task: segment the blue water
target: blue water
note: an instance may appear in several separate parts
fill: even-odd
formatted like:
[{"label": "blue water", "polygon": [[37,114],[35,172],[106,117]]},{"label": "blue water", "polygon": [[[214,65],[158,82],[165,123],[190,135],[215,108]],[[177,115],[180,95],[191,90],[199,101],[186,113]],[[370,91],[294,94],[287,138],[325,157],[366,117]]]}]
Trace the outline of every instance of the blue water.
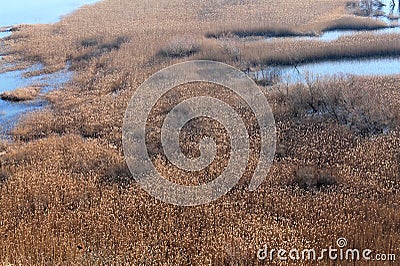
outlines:
[{"label": "blue water", "polygon": [[361,33],[369,33],[378,35],[382,34],[386,34],[393,33],[400,34],[400,27],[387,27],[389,28],[377,29],[379,30],[366,31],[346,30],[339,30],[327,31],[323,33],[319,36],[307,37],[298,37],[299,39],[310,40],[329,41],[333,41],[337,40],[342,37],[347,36],[353,35]]},{"label": "blue water", "polygon": [[12,33],[10,32],[0,32],[0,38],[3,38],[8,36]]},{"label": "blue water", "polygon": [[[60,20],[62,16],[66,15],[78,8],[86,4],[92,4],[100,0],[11,0],[0,0],[0,28],[6,29],[14,25],[25,24],[54,23]],[[72,72],[68,71],[68,67],[56,73],[25,78],[24,73],[34,70],[40,69],[44,66],[36,65],[28,69],[8,72],[0,74],[0,92],[9,91],[22,87],[39,84],[43,85],[43,92],[58,88],[64,83],[70,80],[72,76]],[[46,103],[39,99],[38,100],[21,103],[14,103],[0,100],[0,124],[12,124],[16,119],[22,113],[40,108]],[[11,32],[0,32],[0,38],[6,37],[12,34]],[[0,39],[0,55],[3,53]],[[0,65],[2,59],[0,56]]]},{"label": "blue water", "polygon": [[[374,59],[352,60],[329,61],[312,63],[300,65],[295,68],[291,66],[277,67],[278,71],[281,75],[282,82],[287,82],[291,83],[304,82],[306,77],[313,79],[321,77],[325,77],[339,75],[360,75],[375,76],[396,75],[400,74],[400,58],[378,58]],[[264,75],[260,70],[257,74],[257,78],[259,79]]]},{"label": "blue water", "polygon": [[307,40],[324,41],[326,42],[335,41],[342,37],[347,36],[349,36],[361,33],[369,33],[378,35],[382,34],[386,34],[393,33],[400,34],[400,27],[387,27],[389,28],[385,28],[376,30],[367,31],[347,30],[335,30],[323,32],[321,35],[315,36],[306,36],[284,37],[272,37],[266,38],[266,41],[270,41],[283,38],[287,40]]},{"label": "blue water", "polygon": [[342,37],[347,36],[363,33],[369,33],[378,35],[383,34],[388,34],[392,33],[396,34],[400,34],[400,26],[393,26],[389,27],[380,29],[367,31],[355,30],[332,30],[324,32],[320,35],[316,36],[305,36],[283,37],[269,37],[264,40],[269,41],[280,39],[293,40],[310,40],[330,42],[331,41],[335,41]]},{"label": "blue water", "polygon": [[[68,81],[72,78],[72,72],[66,68],[58,72],[50,74],[45,74],[27,78],[24,77],[24,74],[30,71],[35,70],[42,68],[40,64],[25,70],[20,70],[7,72],[0,75],[0,92],[5,91],[10,91],[15,89],[32,85],[41,85],[43,89],[42,90],[43,93],[51,90],[59,88],[63,84]],[[23,111],[27,111],[39,108],[43,106],[43,102],[39,100],[35,101],[27,102],[20,103],[22,102],[13,103],[15,102],[0,101],[0,120],[2,119],[11,118]],[[6,88],[5,90],[1,88]]]},{"label": "blue water", "polygon": [[73,11],[83,5],[98,2],[98,0],[0,0],[0,26],[8,26],[20,24],[30,24],[53,23],[58,21],[60,17]]}]

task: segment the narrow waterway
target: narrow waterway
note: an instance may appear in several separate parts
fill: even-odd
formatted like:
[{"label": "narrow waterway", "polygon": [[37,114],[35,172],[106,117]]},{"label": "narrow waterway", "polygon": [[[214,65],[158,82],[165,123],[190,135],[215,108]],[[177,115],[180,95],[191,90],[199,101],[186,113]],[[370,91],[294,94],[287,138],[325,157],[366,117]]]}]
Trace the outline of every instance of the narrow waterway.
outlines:
[{"label": "narrow waterway", "polygon": [[[286,83],[294,83],[305,82],[306,78],[312,79],[333,76],[337,75],[380,76],[395,75],[400,74],[400,57],[394,58],[375,58],[355,60],[343,60],[319,62],[299,65],[295,67],[293,66],[288,66],[274,67],[274,73],[280,77],[280,81]],[[271,69],[258,71],[256,78],[260,80],[267,76]]]}]

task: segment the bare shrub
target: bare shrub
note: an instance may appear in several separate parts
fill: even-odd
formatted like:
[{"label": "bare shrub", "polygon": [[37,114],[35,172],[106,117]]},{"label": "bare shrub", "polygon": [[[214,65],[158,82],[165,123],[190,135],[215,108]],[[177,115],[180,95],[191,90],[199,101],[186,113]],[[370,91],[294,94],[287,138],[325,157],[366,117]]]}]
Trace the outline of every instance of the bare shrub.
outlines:
[{"label": "bare shrub", "polygon": [[338,179],[335,175],[334,171],[329,169],[323,168],[318,168],[314,166],[307,166],[303,167],[297,169],[294,174],[294,179],[293,177],[292,183],[304,189],[319,189],[330,186],[338,184]]},{"label": "bare shrub", "polygon": [[281,81],[282,79],[282,73],[280,69],[276,67],[270,66],[261,66],[260,69],[258,76],[255,77],[255,81],[258,85],[263,86],[269,86],[277,83]]},{"label": "bare shrub", "polygon": [[100,43],[99,42],[98,38],[90,38],[86,39],[80,41],[80,46],[85,47],[83,48],[93,47],[91,46],[96,46]]},{"label": "bare shrub", "polygon": [[224,55],[227,58],[228,62],[237,62],[241,60],[241,53],[239,48],[235,42],[228,38],[221,41],[220,44],[221,50]]},{"label": "bare shrub", "polygon": [[360,0],[357,4],[350,6],[354,9],[353,13],[360,16],[373,16],[382,15],[383,13],[381,9],[385,4],[378,0]]},{"label": "bare shrub", "polygon": [[366,136],[383,133],[398,126],[397,111],[385,103],[385,99],[383,99],[375,89],[365,85],[356,78],[351,76],[337,76],[330,78],[313,78],[306,75],[306,83],[291,86],[287,96],[288,110],[293,116],[300,117],[323,117],[328,118],[340,124],[345,125],[359,134]]}]

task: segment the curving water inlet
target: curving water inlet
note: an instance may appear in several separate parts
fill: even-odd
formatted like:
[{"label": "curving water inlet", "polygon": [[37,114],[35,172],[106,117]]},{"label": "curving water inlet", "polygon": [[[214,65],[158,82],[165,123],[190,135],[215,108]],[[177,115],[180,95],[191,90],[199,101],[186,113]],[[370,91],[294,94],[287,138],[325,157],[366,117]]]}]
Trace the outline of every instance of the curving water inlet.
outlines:
[{"label": "curving water inlet", "polygon": [[[14,0],[12,1],[4,1],[1,3],[0,16],[0,66],[2,62],[1,55],[5,53],[3,45],[1,43],[1,39],[6,37],[12,34],[12,27],[16,25],[25,24],[52,23],[58,22],[62,16],[67,14],[86,4],[92,4],[100,0]],[[64,83],[70,80],[72,74],[68,69],[68,65],[61,71],[51,74],[41,75],[27,78],[23,77],[25,73],[35,70],[40,70],[44,66],[37,64],[26,69],[1,73],[0,76],[0,93],[11,91],[15,89],[32,85],[42,85],[43,89],[42,92],[57,88]],[[16,121],[20,114],[40,108],[46,103],[40,100],[36,100],[25,102],[9,102],[0,100],[0,124],[4,127],[8,127]]]}]

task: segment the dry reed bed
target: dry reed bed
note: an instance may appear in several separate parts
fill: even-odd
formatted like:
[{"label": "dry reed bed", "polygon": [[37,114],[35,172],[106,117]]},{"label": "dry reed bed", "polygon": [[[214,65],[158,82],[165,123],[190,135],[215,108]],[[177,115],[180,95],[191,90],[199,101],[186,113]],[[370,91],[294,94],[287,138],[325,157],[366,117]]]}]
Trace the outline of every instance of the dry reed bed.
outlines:
[{"label": "dry reed bed", "polygon": [[[211,204],[193,208],[175,207],[156,201],[132,182],[122,157],[121,138],[122,117],[127,104],[135,89],[154,71],[179,60],[155,57],[158,51],[184,36],[201,36],[213,29],[221,30],[244,24],[251,28],[262,23],[281,23],[295,27],[315,21],[340,9],[344,2],[319,1],[278,2],[274,1],[228,1],[215,3],[208,1],[117,1],[109,0],[79,11],[56,24],[22,28],[8,41],[13,51],[30,60],[39,60],[53,69],[64,67],[66,60],[71,60],[75,73],[73,81],[62,90],[52,92],[46,96],[52,104],[49,108],[26,116],[12,132],[15,142],[4,147],[0,162],[3,181],[0,186],[0,257],[2,263],[25,264],[78,264],[87,265],[110,264],[140,264],[247,265],[258,264],[255,252],[265,244],[272,248],[323,248],[334,243],[338,236],[348,237],[350,246],[399,253],[399,152],[400,136],[394,124],[391,133],[365,137],[332,119],[320,119],[293,112],[294,109],[306,110],[307,106],[301,105],[279,89],[266,88],[266,93],[274,108],[279,138],[277,158],[266,181],[258,191],[249,193],[241,183],[223,198]],[[375,110],[386,104],[392,117],[398,118],[399,77],[359,79],[356,86],[347,88],[350,92],[359,87],[379,105],[372,105]],[[296,179],[304,167],[320,172],[326,168],[336,182],[331,185],[322,177],[323,186],[301,185]],[[297,57],[295,44],[286,43],[288,50]],[[345,40],[364,45],[366,39],[360,38]],[[249,51],[246,60],[251,61],[252,55]],[[157,166],[162,167],[164,162],[160,159]],[[279,44],[269,44],[276,50]],[[396,37],[390,37],[392,46]],[[267,58],[264,53],[257,58]],[[374,112],[365,114],[373,117]]]},{"label": "dry reed bed", "polygon": [[386,23],[374,19],[349,15],[342,15],[337,18],[333,18],[314,21],[308,24],[295,27],[291,26],[274,25],[262,26],[258,26],[254,28],[249,28],[249,25],[244,25],[232,28],[233,29],[224,29],[224,31],[214,32],[208,32],[206,35],[207,38],[219,38],[232,35],[240,38],[244,38],[252,36],[273,37],[311,36],[313,36],[319,32],[323,32],[333,30],[372,30],[381,29],[387,27]]},{"label": "dry reed bed", "polygon": [[290,38],[274,39],[268,41],[256,39],[250,42],[235,38],[223,38],[216,40],[211,39],[205,40],[202,44],[203,47],[195,58],[205,58],[225,61],[240,67],[248,67],[274,65],[292,65],[311,62],[344,59],[375,57],[387,56],[385,57],[398,56],[400,53],[400,37],[396,34],[382,34],[378,35],[367,32],[362,32],[352,36],[344,36],[334,41],[329,42],[310,40],[291,40]]}]

